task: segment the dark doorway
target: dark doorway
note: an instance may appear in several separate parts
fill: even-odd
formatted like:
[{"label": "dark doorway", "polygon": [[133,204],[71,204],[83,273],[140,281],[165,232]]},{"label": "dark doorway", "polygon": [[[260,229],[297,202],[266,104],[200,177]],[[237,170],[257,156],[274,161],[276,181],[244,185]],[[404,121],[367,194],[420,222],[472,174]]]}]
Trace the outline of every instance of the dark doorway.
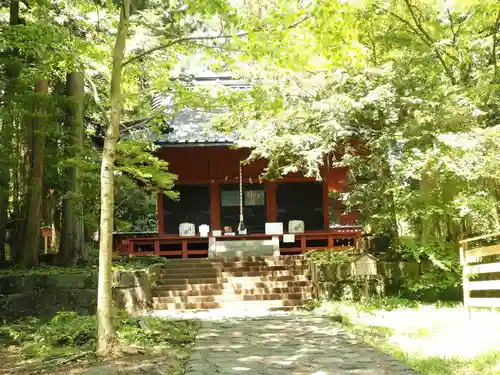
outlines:
[{"label": "dark doorway", "polygon": [[283,222],[284,230],[288,231],[288,222],[291,220],[303,220],[305,225],[305,230],[320,230],[324,229],[323,202],[323,184],[319,182],[306,182],[302,183],[278,183],[276,195],[277,209],[277,222]]},{"label": "dark doorway", "polygon": [[204,224],[210,225],[210,194],[208,185],[178,185],[176,188],[180,195],[178,201],[173,201],[164,196],[164,228],[165,234],[179,234],[179,225],[184,222],[194,223],[198,234],[198,226]]},{"label": "dark doorway", "polygon": [[[265,185],[261,184],[243,184],[243,204],[244,222],[248,234],[253,233],[265,233],[266,211],[266,206]],[[230,226],[235,234],[239,223],[240,206],[239,189],[239,184],[225,184],[221,186],[221,206],[220,210],[221,224],[221,228],[224,229],[224,226]]]}]

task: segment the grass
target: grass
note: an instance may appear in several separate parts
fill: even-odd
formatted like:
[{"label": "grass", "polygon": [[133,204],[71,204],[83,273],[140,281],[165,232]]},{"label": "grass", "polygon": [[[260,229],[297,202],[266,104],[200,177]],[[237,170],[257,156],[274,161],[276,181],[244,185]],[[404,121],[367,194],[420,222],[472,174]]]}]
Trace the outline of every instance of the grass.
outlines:
[{"label": "grass", "polygon": [[406,363],[419,373],[425,375],[489,375],[500,374],[500,313],[496,311],[480,311],[473,313],[473,318],[469,321],[461,306],[453,303],[426,304],[402,299],[375,299],[362,302],[323,302],[317,308],[342,317],[342,324],[367,343],[392,356]]},{"label": "grass", "polygon": [[[0,327],[0,355],[5,358],[12,357],[10,363],[0,365],[0,374],[36,374],[42,372],[56,373],[62,369],[85,368],[102,364],[94,354],[96,345],[96,316],[80,316],[73,312],[63,312],[48,320],[43,320],[36,318],[25,318],[14,323]],[[115,320],[119,345],[119,353],[129,361],[145,364],[149,360],[155,367],[159,367],[158,360],[163,361],[162,374],[181,374],[200,326],[200,322],[196,320],[170,320],[152,317],[134,318],[123,315]],[[120,361],[122,367],[133,368],[133,364]],[[2,372],[2,366],[10,366],[13,372]],[[151,369],[150,374],[156,374]]]},{"label": "grass", "polygon": [[[69,267],[65,267],[54,265],[42,264],[35,268],[26,269],[16,266],[12,266],[0,269],[2,276],[24,276],[28,275],[39,276],[49,276],[69,274],[88,274],[97,272],[98,267],[95,262],[90,261],[86,264]],[[165,258],[152,255],[130,258],[121,258],[113,261],[112,268],[116,271],[135,271],[140,270],[152,265],[162,265],[168,262]]]}]

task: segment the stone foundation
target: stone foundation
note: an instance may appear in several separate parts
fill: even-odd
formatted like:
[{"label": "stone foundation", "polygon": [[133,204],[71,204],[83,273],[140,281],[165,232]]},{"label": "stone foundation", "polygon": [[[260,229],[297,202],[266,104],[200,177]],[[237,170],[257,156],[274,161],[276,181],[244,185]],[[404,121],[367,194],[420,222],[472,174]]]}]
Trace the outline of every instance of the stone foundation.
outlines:
[{"label": "stone foundation", "polygon": [[[0,276],[0,317],[15,318],[26,316],[51,316],[61,311],[74,311],[83,315],[95,313],[97,302],[97,271],[86,274],[33,275]],[[152,303],[152,290],[159,275],[160,266],[151,266],[143,270],[137,271],[114,271],[113,276],[113,294],[114,308],[118,310],[125,310],[132,315],[139,315],[145,313]]]},{"label": "stone foundation", "polygon": [[234,257],[257,256],[280,256],[279,241],[279,237],[275,236],[269,239],[251,239],[237,240],[225,239],[222,237],[211,237],[209,240],[209,258],[222,257]]},{"label": "stone foundation", "polygon": [[362,297],[369,297],[399,295],[404,286],[403,280],[420,277],[420,266],[418,263],[402,262],[379,262],[377,265],[377,275],[371,276],[358,276],[354,274],[353,269],[350,263],[315,264],[310,261],[309,268],[312,276],[313,292],[313,297],[319,299],[350,300],[358,300]]}]

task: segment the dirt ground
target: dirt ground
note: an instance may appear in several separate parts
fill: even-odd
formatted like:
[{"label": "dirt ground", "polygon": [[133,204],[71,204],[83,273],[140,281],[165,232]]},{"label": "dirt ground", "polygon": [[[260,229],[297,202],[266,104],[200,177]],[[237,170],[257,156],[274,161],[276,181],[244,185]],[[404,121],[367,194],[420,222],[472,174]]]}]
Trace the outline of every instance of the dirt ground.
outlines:
[{"label": "dirt ground", "polygon": [[181,351],[154,356],[138,354],[124,355],[120,357],[109,360],[103,362],[92,356],[84,358],[76,358],[70,361],[69,358],[58,360],[42,362],[30,361],[23,360],[16,347],[0,348],[0,375],[37,375],[41,374],[50,375],[161,375],[175,375],[182,366],[184,361],[187,357],[188,353]]}]

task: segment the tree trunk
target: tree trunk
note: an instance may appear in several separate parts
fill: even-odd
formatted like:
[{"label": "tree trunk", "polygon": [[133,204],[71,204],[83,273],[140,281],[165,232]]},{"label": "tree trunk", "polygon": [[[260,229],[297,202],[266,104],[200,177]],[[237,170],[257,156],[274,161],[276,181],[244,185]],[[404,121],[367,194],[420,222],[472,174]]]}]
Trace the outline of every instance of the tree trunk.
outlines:
[{"label": "tree trunk", "polygon": [[33,132],[32,137],[33,141],[32,145],[32,161],[31,165],[27,198],[27,215],[25,223],[24,240],[22,251],[20,255],[20,263],[23,267],[38,266],[41,216],[41,203],[43,191],[43,179],[45,156],[46,131],[44,118],[46,105],[45,106],[46,96],[48,93],[48,80],[41,80],[36,83],[35,91],[36,95],[34,109],[32,124],[32,128]]},{"label": "tree trunk", "polygon": [[2,179],[0,189],[0,263],[6,262],[6,242],[7,226],[8,218],[9,196],[9,191],[8,187],[9,185],[9,181],[5,179],[4,171],[0,171],[1,176]]},{"label": "tree trunk", "polygon": [[[6,258],[5,250],[8,218],[10,190],[10,173],[12,157],[12,132],[15,125],[14,117],[12,112],[13,108],[9,108],[5,111],[7,114],[7,118],[1,126],[0,137],[2,158],[4,163],[0,168],[0,262],[4,262]],[[5,74],[6,78],[5,97],[5,103],[10,103],[15,95],[17,83],[20,73],[20,63],[16,58],[19,53],[15,50],[8,51],[13,59],[6,67]],[[20,24],[19,11],[19,0],[11,0],[10,5],[9,25],[14,26]]]},{"label": "tree trunk", "polygon": [[74,72],[67,75],[67,95],[70,102],[68,106],[66,121],[66,130],[71,135],[67,147],[66,157],[71,160],[71,165],[65,169],[63,173],[66,186],[62,206],[62,215],[61,234],[59,250],[57,258],[57,262],[62,265],[72,265],[76,264],[77,259],[83,257],[84,253],[83,220],[83,210],[81,186],[80,169],[78,162],[83,150],[84,120],[83,122],[84,106],[84,77],[82,73]]},{"label": "tree trunk", "polygon": [[113,53],[113,59],[110,96],[111,102],[111,110],[110,121],[106,131],[102,156],[101,177],[101,207],[99,261],[98,294],[97,312],[98,332],[97,353],[102,356],[109,356],[116,348],[116,333],[112,318],[112,240],[114,205],[114,165],[116,148],[119,132],[121,109],[121,90],[122,66],[129,24],[130,0],[122,0],[120,18],[116,40]]}]

